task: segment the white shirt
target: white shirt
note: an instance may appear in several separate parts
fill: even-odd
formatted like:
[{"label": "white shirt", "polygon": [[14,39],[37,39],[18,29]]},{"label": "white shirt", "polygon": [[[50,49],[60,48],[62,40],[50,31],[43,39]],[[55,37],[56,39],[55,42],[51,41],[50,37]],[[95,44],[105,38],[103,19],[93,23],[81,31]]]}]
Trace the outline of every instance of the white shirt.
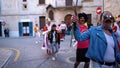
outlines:
[{"label": "white shirt", "polygon": [[114,62],[115,60],[114,45],[115,47],[113,37],[109,35],[104,32],[106,38],[107,44],[106,53],[105,51],[104,60],[106,62]]},{"label": "white shirt", "polygon": [[51,25],[48,25],[46,24],[48,31],[52,30],[51,29]]},{"label": "white shirt", "polygon": [[60,27],[62,29],[66,29],[67,28],[66,24],[61,24]]},{"label": "white shirt", "polygon": [[56,40],[55,35],[55,30],[53,33],[53,42],[57,41]]}]

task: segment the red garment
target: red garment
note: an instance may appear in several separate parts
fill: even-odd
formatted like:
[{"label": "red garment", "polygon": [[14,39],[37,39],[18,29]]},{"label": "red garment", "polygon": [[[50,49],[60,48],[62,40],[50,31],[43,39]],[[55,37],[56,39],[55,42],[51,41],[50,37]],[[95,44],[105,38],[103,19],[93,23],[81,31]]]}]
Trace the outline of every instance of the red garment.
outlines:
[{"label": "red garment", "polygon": [[[88,48],[89,42],[89,40],[85,40],[85,41],[78,42],[77,44],[77,48]],[[87,30],[88,29],[87,26],[83,25],[84,26],[80,26],[80,31],[83,32]]]},{"label": "red garment", "polygon": [[47,26],[44,26],[43,31],[47,31],[48,30]]},{"label": "red garment", "polygon": [[112,29],[115,33],[117,30],[117,26],[113,26]]},{"label": "red garment", "polygon": [[61,33],[60,35],[60,39],[64,38],[63,37]]}]

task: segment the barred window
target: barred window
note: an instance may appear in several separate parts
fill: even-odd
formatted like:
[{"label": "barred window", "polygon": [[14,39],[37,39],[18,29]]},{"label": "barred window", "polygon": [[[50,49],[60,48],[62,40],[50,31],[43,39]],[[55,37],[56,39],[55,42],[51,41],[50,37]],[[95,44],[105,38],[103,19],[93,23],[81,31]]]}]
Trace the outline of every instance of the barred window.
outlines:
[{"label": "barred window", "polygon": [[23,0],[23,2],[27,2],[27,0]]},{"label": "barred window", "polygon": [[27,4],[23,4],[23,10],[26,10],[27,8]]},{"label": "barred window", "polygon": [[49,18],[52,20],[54,20],[54,14],[52,10],[50,11],[49,12]]},{"label": "barred window", "polygon": [[66,6],[72,6],[72,4],[73,0],[66,0]]},{"label": "barred window", "polygon": [[39,4],[45,4],[45,0],[39,0]]}]

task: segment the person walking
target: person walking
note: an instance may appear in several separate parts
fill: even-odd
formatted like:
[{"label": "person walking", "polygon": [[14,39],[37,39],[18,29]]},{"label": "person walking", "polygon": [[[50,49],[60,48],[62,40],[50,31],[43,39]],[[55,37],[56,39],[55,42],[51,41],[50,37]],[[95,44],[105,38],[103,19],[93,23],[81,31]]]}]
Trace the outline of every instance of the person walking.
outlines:
[{"label": "person walking", "polygon": [[5,37],[9,37],[9,29],[7,28],[5,28],[4,33]]},{"label": "person walking", "polygon": [[38,36],[39,28],[38,24],[35,24],[34,30],[35,34],[35,36]]},{"label": "person walking", "polygon": [[55,54],[59,51],[60,45],[60,36],[59,31],[56,30],[56,25],[54,23],[51,28],[51,31],[48,32],[48,39],[50,43],[49,49],[50,47],[51,50],[52,60],[55,60]]},{"label": "person walking", "polygon": [[[85,62],[84,68],[88,68],[89,66],[89,60],[90,62],[89,58],[85,57],[85,55],[87,51],[89,43],[89,40],[85,40],[87,41],[81,41],[83,42],[79,41],[78,40],[77,45],[76,56],[76,61],[74,65],[74,68],[77,68],[80,63],[81,62]],[[84,24],[87,20],[88,19],[86,14],[84,13],[79,13],[78,16],[79,21],[78,22],[79,27],[81,32],[83,32],[87,30],[89,28]]]},{"label": "person walking", "polygon": [[60,27],[62,32],[62,37],[64,37],[60,40],[64,40],[65,39],[65,35],[67,30],[67,27],[64,21],[61,21]]},{"label": "person walking", "polygon": [[95,68],[118,68],[118,63],[120,63],[120,52],[118,50],[118,46],[117,39],[114,32],[113,33],[112,26],[114,22],[114,18],[111,12],[107,11],[104,11],[101,15],[100,17],[101,21],[101,26],[94,26],[89,29],[86,31],[82,33],[81,33],[77,24],[78,24],[78,20],[77,16],[73,16],[72,19],[73,23],[74,21],[73,25],[75,26],[73,26],[75,39],[78,41],[83,41],[89,39],[90,39],[90,42],[87,53],[86,52],[86,57],[90,58],[90,66],[88,67]]},{"label": "person walking", "polygon": [[41,41],[38,40],[40,39],[40,35],[39,28],[38,24],[35,24],[34,31],[36,40],[35,42],[36,44]]},{"label": "person walking", "polygon": [[43,29],[42,36],[43,34],[43,46],[41,48],[44,50],[46,50],[46,54],[49,55],[50,53],[50,49],[48,48],[49,44],[48,39],[48,33],[51,29],[51,22],[49,21],[47,22],[46,23],[46,24]]}]

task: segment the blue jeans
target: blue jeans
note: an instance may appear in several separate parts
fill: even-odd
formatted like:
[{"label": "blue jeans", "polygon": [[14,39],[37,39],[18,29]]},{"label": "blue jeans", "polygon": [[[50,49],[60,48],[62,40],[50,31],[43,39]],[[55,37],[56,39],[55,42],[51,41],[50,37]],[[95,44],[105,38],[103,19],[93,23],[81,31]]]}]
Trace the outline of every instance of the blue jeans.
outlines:
[{"label": "blue jeans", "polygon": [[58,49],[58,44],[54,42],[51,44],[52,55],[53,55],[54,57],[55,53],[57,53],[59,48]]}]

